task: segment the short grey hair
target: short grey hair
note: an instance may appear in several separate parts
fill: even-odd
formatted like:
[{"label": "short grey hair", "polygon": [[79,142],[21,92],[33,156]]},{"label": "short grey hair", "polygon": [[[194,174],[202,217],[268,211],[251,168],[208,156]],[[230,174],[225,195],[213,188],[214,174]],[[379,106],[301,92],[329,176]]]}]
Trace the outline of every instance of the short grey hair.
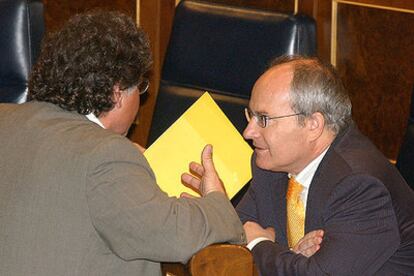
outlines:
[{"label": "short grey hair", "polygon": [[332,65],[324,63],[316,58],[310,58],[299,56],[283,56],[271,61],[270,68],[286,64],[292,64],[293,78],[291,82],[290,93],[290,104],[293,111],[303,115],[298,117],[299,124],[304,125],[305,118],[310,116],[316,112],[320,112],[324,117],[327,128],[337,134],[342,131],[350,125],[352,121],[352,104],[348,94],[341,80]]}]

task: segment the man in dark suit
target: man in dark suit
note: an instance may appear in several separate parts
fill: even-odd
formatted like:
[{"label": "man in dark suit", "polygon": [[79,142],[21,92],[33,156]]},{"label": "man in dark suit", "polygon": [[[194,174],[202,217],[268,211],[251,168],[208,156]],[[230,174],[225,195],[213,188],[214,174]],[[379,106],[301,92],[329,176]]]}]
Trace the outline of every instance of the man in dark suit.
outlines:
[{"label": "man in dark suit", "polygon": [[21,105],[0,104],[0,276],[32,275],[36,276],[77,275],[81,276],[124,275],[161,275],[160,262],[186,262],[195,252],[212,243],[222,242],[245,243],[243,227],[234,209],[227,198],[212,163],[210,146],[203,151],[203,175],[200,180],[184,175],[182,180],[200,190],[202,197],[198,199],[170,198],[157,186],[154,174],[142,154],[125,136],[138,111],[141,95],[149,87],[145,75],[152,64],[148,39],[131,18],[118,12],[93,12],[73,17],[63,28],[46,39],[38,61],[31,75],[29,86],[29,102]]},{"label": "man in dark suit", "polygon": [[[255,150],[252,160],[253,179],[250,188],[237,207],[237,211],[244,225],[248,241],[261,275],[414,275],[414,194],[394,167],[365,136],[360,133],[351,118],[351,102],[339,78],[332,67],[317,60],[298,57],[285,57],[275,61],[271,66],[255,83],[246,113],[249,123],[244,132],[245,138],[252,140]],[[313,247],[310,254],[296,254],[298,246]]]}]

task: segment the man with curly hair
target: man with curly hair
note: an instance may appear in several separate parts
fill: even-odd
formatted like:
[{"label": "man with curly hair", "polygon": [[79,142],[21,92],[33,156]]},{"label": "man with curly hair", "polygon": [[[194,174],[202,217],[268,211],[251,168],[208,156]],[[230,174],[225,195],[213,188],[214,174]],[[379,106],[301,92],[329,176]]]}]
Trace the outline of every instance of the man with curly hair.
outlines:
[{"label": "man with curly hair", "polygon": [[2,144],[0,151],[0,275],[161,275],[160,262],[186,262],[195,252],[212,243],[221,242],[243,243],[245,239],[242,226],[224,191],[211,159],[212,148],[208,145],[202,153],[202,165],[192,164],[201,178],[197,179],[188,174],[183,175],[183,181],[199,189],[202,197],[198,199],[170,198],[157,186],[153,172],[141,152],[125,136],[137,113],[141,95],[149,87],[145,76],[151,65],[150,47],[146,36],[129,17],[120,13],[99,11],[75,16],[59,31],[48,36],[44,43],[39,59],[32,72],[29,85],[28,103],[20,104],[0,104],[0,137]]}]

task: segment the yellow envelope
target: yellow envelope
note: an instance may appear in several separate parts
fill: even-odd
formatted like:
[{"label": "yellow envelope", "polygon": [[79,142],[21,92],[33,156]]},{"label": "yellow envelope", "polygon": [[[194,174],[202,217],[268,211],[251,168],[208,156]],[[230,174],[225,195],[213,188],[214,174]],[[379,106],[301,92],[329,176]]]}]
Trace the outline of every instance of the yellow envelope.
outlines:
[{"label": "yellow envelope", "polygon": [[197,194],[189,188],[185,187],[181,182],[181,174],[189,171],[189,162],[194,161],[201,163],[201,154],[202,150],[206,144],[213,144],[213,160],[217,171],[220,177],[223,182],[228,195],[231,199],[251,178],[250,159],[253,151],[230,121],[208,93],[206,92],[172,125],[146,150],[144,154],[153,170],[156,176],[157,182],[161,189],[171,196],[178,196],[184,191],[194,195]]}]

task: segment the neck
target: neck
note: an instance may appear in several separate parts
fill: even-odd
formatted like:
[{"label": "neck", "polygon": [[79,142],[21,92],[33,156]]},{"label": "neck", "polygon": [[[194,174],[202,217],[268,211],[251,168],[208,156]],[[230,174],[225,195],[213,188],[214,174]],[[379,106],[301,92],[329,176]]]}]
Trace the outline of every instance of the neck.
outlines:
[{"label": "neck", "polygon": [[106,113],[101,113],[101,114],[98,118],[99,120],[106,129],[110,129],[111,123],[110,125],[110,120],[108,118],[105,114]]},{"label": "neck", "polygon": [[310,142],[309,146],[307,151],[304,152],[304,156],[306,157],[300,165],[295,169],[288,173],[295,175],[299,174],[299,173],[315,159],[325,151],[333,142],[336,136],[332,131],[328,130],[324,130],[322,134],[314,141]]},{"label": "neck", "polygon": [[313,151],[313,156],[312,160],[314,159],[327,149],[333,142],[335,140],[336,136],[333,132],[329,130],[325,130],[318,141],[317,140]]}]

